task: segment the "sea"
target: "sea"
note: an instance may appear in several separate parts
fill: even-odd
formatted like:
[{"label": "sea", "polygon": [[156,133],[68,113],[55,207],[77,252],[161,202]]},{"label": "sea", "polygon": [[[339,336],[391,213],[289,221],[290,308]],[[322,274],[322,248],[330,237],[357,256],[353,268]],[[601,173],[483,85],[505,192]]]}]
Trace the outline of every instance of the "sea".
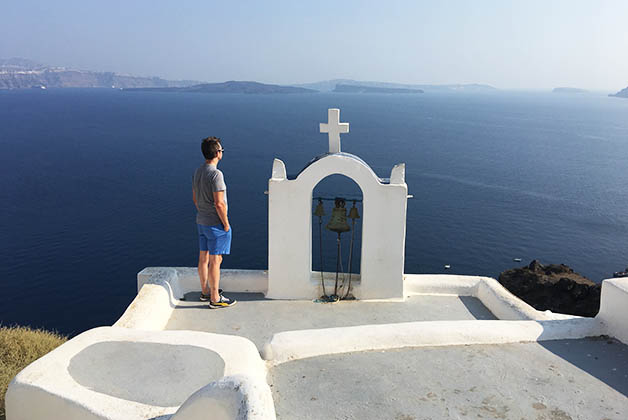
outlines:
[{"label": "sea", "polygon": [[[497,276],[501,271],[527,264],[535,258],[546,264],[566,264],[597,283],[628,266],[628,100],[596,94],[569,95],[538,92],[428,92],[424,94],[336,94],[332,93],[267,95],[137,92],[112,89],[49,89],[0,92],[0,323],[5,326],[18,324],[53,330],[72,336],[92,327],[114,324],[136,295],[136,274],[148,266],[196,266],[198,253],[191,175],[203,162],[200,147],[202,137],[217,136],[223,140],[224,158],[219,164],[228,185],[229,215],[233,229],[232,253],[224,259],[223,268],[267,269],[267,189],[274,158],[284,160],[289,176],[296,176],[312,159],[328,151],[327,134],[320,134],[318,124],[327,120],[327,108],[341,108],[341,121],[350,123],[350,133],[342,135],[342,151],[360,156],[382,178],[388,178],[394,164],[405,162],[408,193],[405,272]],[[323,266],[326,271],[336,271],[338,251],[335,233],[325,230],[336,197],[347,198],[346,209],[355,205],[361,213],[361,192],[355,182],[335,174],[319,183],[312,196],[324,198],[325,217],[313,217],[313,269]],[[362,220],[357,218],[354,231],[341,235],[341,271],[348,271],[351,252],[351,271],[359,272]]]}]

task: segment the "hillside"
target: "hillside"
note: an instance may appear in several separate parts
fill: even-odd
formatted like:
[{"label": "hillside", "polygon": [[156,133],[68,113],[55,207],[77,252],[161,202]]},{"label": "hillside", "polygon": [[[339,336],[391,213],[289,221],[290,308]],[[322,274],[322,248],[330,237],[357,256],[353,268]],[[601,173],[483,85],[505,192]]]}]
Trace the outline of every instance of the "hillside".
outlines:
[{"label": "hillside", "polygon": [[615,94],[611,94],[608,96],[615,97],[628,98],[628,87],[625,88]]},{"label": "hillside", "polygon": [[125,89],[125,90],[133,91],[177,92],[208,93],[234,93],[257,94],[279,94],[302,93],[315,93],[315,90],[297,87],[276,85],[247,81],[230,81],[221,83],[209,83],[201,84],[185,87],[170,87],[158,88],[159,87]]}]

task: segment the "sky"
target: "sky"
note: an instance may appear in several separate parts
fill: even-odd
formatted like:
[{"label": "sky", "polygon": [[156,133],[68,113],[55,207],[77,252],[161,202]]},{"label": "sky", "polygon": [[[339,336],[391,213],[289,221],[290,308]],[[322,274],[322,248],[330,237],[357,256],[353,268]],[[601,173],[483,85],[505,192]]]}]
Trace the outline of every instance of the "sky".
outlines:
[{"label": "sky", "polygon": [[346,0],[288,1],[136,0],[80,1],[21,0],[4,2],[0,16],[0,58],[22,57],[48,64],[89,70],[212,82],[231,80],[252,80],[267,83],[288,84],[312,82],[337,78],[419,84],[483,83],[504,89],[543,89],[566,86],[614,92],[628,86],[628,0],[506,0],[362,1]]}]

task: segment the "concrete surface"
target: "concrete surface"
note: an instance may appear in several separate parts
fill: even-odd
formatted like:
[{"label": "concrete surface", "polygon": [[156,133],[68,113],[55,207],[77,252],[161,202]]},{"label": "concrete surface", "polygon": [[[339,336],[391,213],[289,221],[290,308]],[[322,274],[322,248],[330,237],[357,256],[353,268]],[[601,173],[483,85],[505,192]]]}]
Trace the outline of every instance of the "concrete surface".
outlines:
[{"label": "concrete surface", "polygon": [[[206,348],[188,345],[174,345],[159,343],[142,343],[123,341],[111,341],[92,344],[81,351],[71,359],[68,368],[69,374],[77,383],[90,390],[122,399],[155,406],[166,407],[179,406],[192,394],[212,381],[220,379],[224,376],[225,364],[223,360],[217,353]],[[173,361],[176,363],[163,363],[166,361]]]},{"label": "concrete surface", "polygon": [[409,298],[404,302],[381,302],[345,301],[333,304],[323,304],[310,301],[272,300],[264,298],[262,294],[232,293],[226,295],[239,301],[234,307],[224,309],[210,310],[207,303],[198,302],[199,292],[186,293],[186,301],[182,301],[176,306],[166,327],[169,330],[192,330],[244,336],[254,342],[260,350],[267,341],[277,332],[307,329],[432,320],[459,320],[496,319],[477,298],[469,297],[416,295]]},{"label": "concrete surface", "polygon": [[628,416],[628,346],[611,339],[583,339],[579,340],[562,340],[534,343],[421,348],[357,353],[317,357],[282,364],[270,369],[269,376],[278,419],[394,419],[398,420],[486,418],[490,419],[581,420],[625,420]]}]

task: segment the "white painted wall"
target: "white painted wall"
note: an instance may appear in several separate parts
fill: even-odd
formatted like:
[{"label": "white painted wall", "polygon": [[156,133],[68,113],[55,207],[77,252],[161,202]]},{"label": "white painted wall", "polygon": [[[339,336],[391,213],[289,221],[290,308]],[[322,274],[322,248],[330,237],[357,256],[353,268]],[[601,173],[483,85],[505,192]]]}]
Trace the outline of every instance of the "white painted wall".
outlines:
[{"label": "white painted wall", "polygon": [[491,278],[483,277],[477,285],[475,296],[480,299],[485,306],[499,319],[504,320],[539,320],[552,319],[543,312],[537,310],[511,293],[496,280]]},{"label": "white painted wall", "polygon": [[123,314],[114,325],[116,327],[157,331],[165,329],[168,322],[176,305],[176,299],[174,293],[174,289],[178,289],[178,277],[175,268],[146,268],[138,274],[138,294]]},{"label": "white painted wall", "polygon": [[[158,283],[163,280],[169,282],[172,292],[173,299],[182,299],[187,292],[200,292],[200,283],[198,273],[196,267],[147,267],[138,273],[137,278],[137,288],[139,292],[144,284],[151,283]],[[268,272],[264,270],[222,269],[221,273],[220,288],[228,292],[241,292],[266,293],[268,286]]]},{"label": "white painted wall", "polygon": [[601,302],[600,310],[597,317],[605,325],[607,334],[616,338],[624,343],[628,344],[628,278],[615,278],[602,281]]},{"label": "white painted wall", "polygon": [[317,289],[312,287],[312,193],[315,186],[328,175],[338,174],[346,176],[358,184],[363,194],[362,246],[361,257],[359,299],[403,298],[403,272],[405,249],[407,198],[407,186],[404,179],[404,165],[398,165],[393,168],[389,184],[383,184],[369,166],[356,156],[344,153],[326,155],[313,162],[293,180],[287,179],[285,165],[278,158],[274,161],[272,177],[269,181],[269,271],[267,297],[285,299],[309,299],[317,297]]},{"label": "white painted wall", "polygon": [[145,284],[123,314],[113,326],[117,327],[135,329],[158,331],[164,330],[171,316],[175,306],[171,291],[170,286],[167,282],[166,284]]},{"label": "white painted wall", "polygon": [[418,274],[406,274],[404,281],[404,292],[406,296],[419,294],[440,295],[471,296],[475,296],[477,290],[477,286],[482,277],[476,276],[452,275]]}]

